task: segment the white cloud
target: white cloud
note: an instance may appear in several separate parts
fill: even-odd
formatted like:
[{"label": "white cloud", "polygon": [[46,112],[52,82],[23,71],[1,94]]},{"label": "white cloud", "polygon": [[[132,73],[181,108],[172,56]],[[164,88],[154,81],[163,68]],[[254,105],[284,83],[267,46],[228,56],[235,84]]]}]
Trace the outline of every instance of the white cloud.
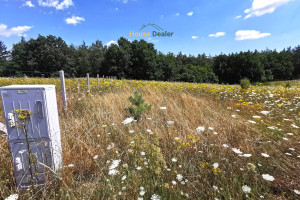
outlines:
[{"label": "white cloud", "polygon": [[243,16],[239,15],[233,18],[237,19],[242,17]]},{"label": "white cloud", "polygon": [[33,5],[31,1],[26,1],[23,5],[23,6],[34,7],[34,3]]},{"label": "white cloud", "polygon": [[21,36],[25,36],[27,35],[23,34],[24,32],[28,31],[32,28],[34,27],[32,26],[21,26],[13,27],[9,29],[7,29],[7,25],[3,24],[0,24],[0,36],[9,37],[13,35]]},{"label": "white cloud", "polygon": [[247,14],[244,19],[251,18],[249,17],[256,16],[260,16],[269,13],[269,14],[275,11],[276,8],[292,0],[254,0],[252,4],[251,8],[245,10],[244,12]]},{"label": "white cloud", "polygon": [[64,1],[56,0],[38,0],[39,5],[45,7],[54,7],[58,10],[62,10],[71,6],[74,5],[72,1],[73,0],[62,0]]},{"label": "white cloud", "polygon": [[177,13],[176,12],[176,16],[179,16],[181,14]]},{"label": "white cloud", "polygon": [[116,11],[120,10],[118,9],[120,8],[115,8]]},{"label": "white cloud", "polygon": [[192,39],[196,39],[200,36],[192,36]]},{"label": "white cloud", "polygon": [[209,34],[209,37],[218,37],[226,35],[225,34],[225,32],[218,32],[214,34]]},{"label": "white cloud", "polygon": [[186,14],[189,16],[191,16],[195,13],[192,11]]},{"label": "white cloud", "polygon": [[76,25],[79,23],[81,23],[81,21],[85,21],[85,19],[83,17],[73,16],[70,18],[68,18],[65,20],[67,24],[71,24]]},{"label": "white cloud", "polygon": [[257,39],[265,37],[271,35],[270,33],[260,33],[260,31],[252,30],[240,30],[236,32],[235,37],[236,40],[240,40],[253,39]]},{"label": "white cloud", "polygon": [[105,44],[107,47],[111,45],[112,44],[117,44],[117,41],[112,40]]},{"label": "white cloud", "polygon": [[124,2],[125,4],[129,1],[127,0],[123,0],[123,4]]}]

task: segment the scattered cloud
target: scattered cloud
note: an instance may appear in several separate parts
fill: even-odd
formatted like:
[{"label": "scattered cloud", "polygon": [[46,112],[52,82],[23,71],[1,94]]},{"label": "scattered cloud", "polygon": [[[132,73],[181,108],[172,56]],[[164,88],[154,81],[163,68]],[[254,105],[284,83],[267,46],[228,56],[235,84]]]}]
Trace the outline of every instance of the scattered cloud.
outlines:
[{"label": "scattered cloud", "polygon": [[225,34],[225,32],[218,32],[214,34],[209,34],[209,37],[218,37],[226,35]]},{"label": "scattered cloud", "polygon": [[115,8],[116,11],[120,10],[118,9],[120,8]]},{"label": "scattered cloud", "polygon": [[187,13],[188,16],[191,16],[195,13],[192,11]]},{"label": "scattered cloud", "polygon": [[108,46],[107,47],[113,44],[117,44],[117,41],[112,40],[110,41],[104,45]]},{"label": "scattered cloud", "polygon": [[269,33],[260,33],[260,31],[252,30],[240,30],[236,32],[235,37],[236,40],[240,40],[255,39],[263,38],[264,37],[272,35]]},{"label": "scattered cloud", "polygon": [[76,25],[79,23],[81,23],[81,21],[85,21],[85,19],[83,17],[73,16],[70,18],[68,18],[65,20],[67,24],[71,24]]},{"label": "scattered cloud", "polygon": [[23,5],[23,6],[34,7],[35,5],[31,3],[33,2],[29,1],[26,1]]},{"label": "scattered cloud", "polygon": [[181,14],[177,13],[174,15],[178,16]]},{"label": "scattered cloud", "polygon": [[13,35],[22,36],[23,36],[25,37],[26,35],[22,33],[29,31],[32,27],[33,29],[33,26],[21,26],[13,27],[9,29],[7,29],[7,25],[3,24],[0,24],[0,36],[9,37]]},{"label": "scattered cloud", "polygon": [[74,5],[72,0],[61,0],[63,1],[59,0],[38,0],[39,5],[45,7],[54,7],[58,10],[62,10],[67,8],[73,5]]},{"label": "scattered cloud", "polygon": [[252,4],[251,8],[245,10],[245,11],[243,12],[247,14],[244,19],[251,18],[249,17],[256,16],[260,16],[269,13],[269,14],[274,12],[276,8],[292,0],[254,0]]},{"label": "scattered cloud", "polygon": [[196,39],[200,37],[198,36],[192,36],[192,39]]},{"label": "scattered cloud", "polygon": [[125,4],[129,1],[127,0],[123,0],[123,4],[124,2]]},{"label": "scattered cloud", "polygon": [[242,17],[241,15],[239,15],[233,18],[238,19]]}]

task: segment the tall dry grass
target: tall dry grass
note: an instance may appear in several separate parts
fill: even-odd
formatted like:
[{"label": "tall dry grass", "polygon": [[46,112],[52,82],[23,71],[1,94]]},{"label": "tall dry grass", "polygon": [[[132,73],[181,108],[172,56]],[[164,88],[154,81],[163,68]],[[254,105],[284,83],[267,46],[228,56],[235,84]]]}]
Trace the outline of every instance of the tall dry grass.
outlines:
[{"label": "tall dry grass", "polygon": [[[58,183],[46,185],[42,193],[35,194],[34,198],[59,199],[136,199],[141,198],[150,199],[155,193],[163,199],[258,199],[263,198],[268,199],[295,199],[299,197],[292,190],[299,188],[300,163],[298,158],[283,156],[285,148],[293,147],[300,151],[298,140],[279,141],[266,134],[256,125],[244,122],[249,119],[250,112],[241,113],[237,119],[232,117],[233,110],[231,101],[221,103],[210,96],[205,96],[193,93],[147,87],[138,89],[148,104],[152,104],[152,110],[145,113],[140,121],[131,123],[126,125],[122,124],[126,116],[125,108],[131,106],[128,97],[133,95],[135,88],[129,87],[123,87],[118,89],[99,92],[93,92],[89,94],[84,91],[77,93],[68,93],[68,111],[63,110],[60,94],[58,94],[59,115],[63,150],[64,167],[61,172],[61,179]],[[12,164],[6,138],[0,137],[0,199],[16,192],[12,172]],[[261,178],[261,174],[273,174],[276,178],[275,182],[269,182]],[[119,172],[115,175],[109,175],[113,161],[118,161],[119,165],[114,169]],[[244,154],[253,154],[249,158],[233,153],[232,148],[240,149]],[[241,189],[245,184],[251,188],[251,193],[247,194]],[[20,195],[20,199],[26,199],[31,196],[27,193]],[[261,157],[261,152],[268,152],[270,158]],[[204,126],[206,131],[196,131],[198,126]],[[255,168],[248,167],[250,162]],[[214,162],[220,166],[214,167]],[[223,147],[225,143],[229,148]],[[295,133],[298,138],[300,133]]]}]

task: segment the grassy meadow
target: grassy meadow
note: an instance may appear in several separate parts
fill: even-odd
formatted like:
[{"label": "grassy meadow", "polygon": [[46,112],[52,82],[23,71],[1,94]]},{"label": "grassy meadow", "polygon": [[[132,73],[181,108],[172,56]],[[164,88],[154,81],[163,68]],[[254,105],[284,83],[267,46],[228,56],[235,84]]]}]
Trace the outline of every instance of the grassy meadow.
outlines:
[{"label": "grassy meadow", "polygon": [[[90,79],[91,85],[89,92],[84,79],[66,79],[68,110],[64,110],[62,105],[59,79],[9,78],[0,78],[0,86],[15,84],[56,84],[63,153],[64,166],[60,173],[60,179],[51,181],[44,187],[34,192],[30,191],[19,193],[19,199],[133,199],[137,200],[180,199],[222,200],[263,199],[300,199],[300,81],[294,81],[287,85],[286,82],[253,85],[243,91],[239,85],[228,85],[181,83],[125,80],[101,80],[98,89],[96,79]],[[0,199],[4,199],[10,195],[18,193],[14,183],[11,158],[6,137],[1,134],[0,141]],[[132,104],[127,100],[135,91],[142,93],[146,103],[152,105],[152,109],[144,113],[139,121],[128,120],[125,109]],[[0,112],[0,121],[4,122],[2,106]]]}]

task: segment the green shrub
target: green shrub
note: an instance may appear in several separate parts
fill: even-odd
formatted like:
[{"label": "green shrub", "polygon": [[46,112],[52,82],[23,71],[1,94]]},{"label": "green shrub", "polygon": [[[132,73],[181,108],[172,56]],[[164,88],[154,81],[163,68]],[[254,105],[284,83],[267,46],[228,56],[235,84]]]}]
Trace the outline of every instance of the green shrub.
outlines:
[{"label": "green shrub", "polygon": [[146,101],[143,99],[142,94],[139,94],[136,90],[134,93],[134,97],[129,97],[128,99],[131,103],[133,105],[125,109],[126,112],[129,117],[135,117],[133,118],[139,121],[144,111],[148,111],[151,110],[152,105],[150,104],[148,105],[143,103]]},{"label": "green shrub", "polygon": [[244,78],[240,81],[240,84],[241,88],[245,90],[246,89],[248,89],[251,84],[249,80],[250,79]]}]

